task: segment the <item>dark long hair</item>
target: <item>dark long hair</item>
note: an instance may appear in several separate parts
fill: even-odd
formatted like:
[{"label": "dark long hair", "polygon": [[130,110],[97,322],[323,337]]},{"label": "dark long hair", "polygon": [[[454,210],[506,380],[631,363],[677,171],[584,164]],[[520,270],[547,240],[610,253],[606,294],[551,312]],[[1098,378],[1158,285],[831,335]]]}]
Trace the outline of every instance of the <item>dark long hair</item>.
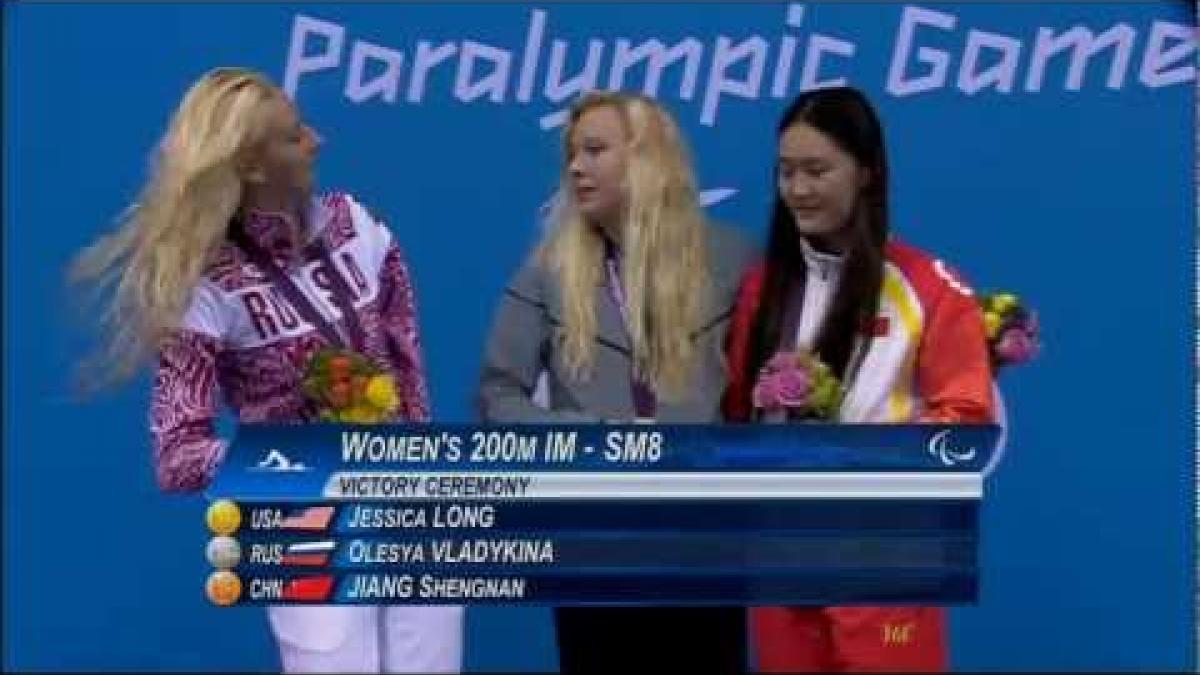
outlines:
[{"label": "dark long hair", "polygon": [[[825,322],[817,338],[816,353],[844,381],[855,340],[876,315],[884,270],[884,248],[888,235],[888,212],[887,205],[888,173],[882,128],[876,112],[862,93],[848,86],[808,91],[800,95],[786,110],[778,126],[778,136],[799,122],[808,125],[825,135],[869,172],[869,182],[860,193],[847,225],[850,235],[841,277]],[[754,321],[749,362],[751,381],[762,366],[778,349],[788,297],[793,288],[802,293],[806,270],[799,235],[790,213],[776,188],[767,245],[765,276]]]}]

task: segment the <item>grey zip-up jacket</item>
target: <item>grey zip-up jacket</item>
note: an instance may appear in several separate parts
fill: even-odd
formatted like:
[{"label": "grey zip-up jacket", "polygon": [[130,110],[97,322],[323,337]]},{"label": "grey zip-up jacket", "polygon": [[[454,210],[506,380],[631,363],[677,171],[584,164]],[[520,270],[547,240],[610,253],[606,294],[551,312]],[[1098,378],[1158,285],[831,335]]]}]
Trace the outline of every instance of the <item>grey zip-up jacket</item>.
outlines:
[{"label": "grey zip-up jacket", "polygon": [[[563,324],[562,304],[556,275],[531,255],[504,291],[497,308],[483,358],[478,395],[479,418],[488,423],[580,423],[633,420],[635,416],[630,383],[631,347],[620,311],[604,283],[596,287],[597,342],[592,376],[580,382],[569,375],[559,354],[557,336]],[[743,234],[725,225],[709,224],[710,276],[713,294],[708,314],[692,331],[699,344],[700,359],[693,373],[694,380],[680,401],[658,400],[656,421],[660,423],[715,423],[721,420],[720,401],[728,379],[722,350],[740,279],[755,252]],[[533,394],[543,373],[548,410],[534,402]]]}]

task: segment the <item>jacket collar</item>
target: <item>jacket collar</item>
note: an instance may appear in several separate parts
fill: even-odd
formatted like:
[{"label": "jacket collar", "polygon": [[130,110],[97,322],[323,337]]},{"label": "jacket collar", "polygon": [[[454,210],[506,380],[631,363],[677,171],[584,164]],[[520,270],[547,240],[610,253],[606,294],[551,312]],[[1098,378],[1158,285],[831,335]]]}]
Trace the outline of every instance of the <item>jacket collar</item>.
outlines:
[{"label": "jacket collar", "polygon": [[800,246],[806,267],[810,274],[814,274],[824,281],[836,280],[840,278],[840,274],[844,263],[845,255],[828,253],[816,250],[805,238],[800,237]]},{"label": "jacket collar", "polygon": [[[277,260],[282,260],[286,264],[302,261],[306,247],[310,245],[324,220],[324,208],[318,200],[313,200],[307,206],[305,215],[302,222],[295,226],[296,215],[283,212],[252,209],[243,213],[239,219],[240,227],[250,241]],[[295,239],[298,232],[299,240]]]}]

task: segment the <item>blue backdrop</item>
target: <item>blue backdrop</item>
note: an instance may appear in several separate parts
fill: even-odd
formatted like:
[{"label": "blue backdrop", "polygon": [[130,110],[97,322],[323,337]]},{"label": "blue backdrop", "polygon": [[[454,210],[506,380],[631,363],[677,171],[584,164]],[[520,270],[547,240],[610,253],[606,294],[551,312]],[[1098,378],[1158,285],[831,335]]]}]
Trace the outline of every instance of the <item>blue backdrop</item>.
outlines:
[{"label": "blue backdrop", "polygon": [[[1120,4],[965,4],[539,5],[8,4],[4,5],[4,664],[20,669],[272,669],[278,666],[262,611],[215,609],[203,597],[205,535],[200,497],[163,497],[153,485],[146,428],[147,377],[90,402],[75,399],[68,375],[90,341],[63,285],[65,265],[134,195],[170,111],[190,81],[217,64],[253,66],[290,85],[303,112],[326,139],[319,170],[324,187],[348,189],[391,223],[415,275],[427,362],[438,421],[467,422],[482,341],[497,294],[538,232],[534,216],[555,182],[558,147],[553,115],[575,93],[569,83],[609,86],[617,49],[656,40],[694,54],[694,74],[681,59],[656,80],[643,64],[630,67],[622,85],[651,88],[676,113],[692,144],[703,188],[732,190],[711,211],[761,237],[769,196],[775,120],[789,98],[806,85],[843,78],[871,93],[886,121],[894,180],[894,226],[901,236],[954,262],[976,286],[1018,289],[1043,314],[1046,348],[1039,364],[1004,375],[1002,384],[1013,419],[1008,456],[987,486],[981,603],[952,611],[952,665],[972,669],[1181,669],[1194,667],[1194,480],[1193,376],[1195,20],[1186,2]],[[545,669],[554,663],[548,610],[491,608],[469,614],[468,668]],[[421,83],[413,71],[424,54],[445,43],[449,54]]]}]

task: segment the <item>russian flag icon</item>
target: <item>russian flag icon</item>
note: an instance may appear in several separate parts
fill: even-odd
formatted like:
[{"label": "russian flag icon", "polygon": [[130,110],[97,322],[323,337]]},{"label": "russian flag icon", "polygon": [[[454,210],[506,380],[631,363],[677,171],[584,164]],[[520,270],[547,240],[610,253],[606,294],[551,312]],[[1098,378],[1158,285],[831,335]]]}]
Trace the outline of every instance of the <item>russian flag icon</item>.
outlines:
[{"label": "russian flag icon", "polygon": [[294,543],[287,546],[281,561],[282,565],[301,566],[328,566],[336,542],[330,540],[312,542]]}]

